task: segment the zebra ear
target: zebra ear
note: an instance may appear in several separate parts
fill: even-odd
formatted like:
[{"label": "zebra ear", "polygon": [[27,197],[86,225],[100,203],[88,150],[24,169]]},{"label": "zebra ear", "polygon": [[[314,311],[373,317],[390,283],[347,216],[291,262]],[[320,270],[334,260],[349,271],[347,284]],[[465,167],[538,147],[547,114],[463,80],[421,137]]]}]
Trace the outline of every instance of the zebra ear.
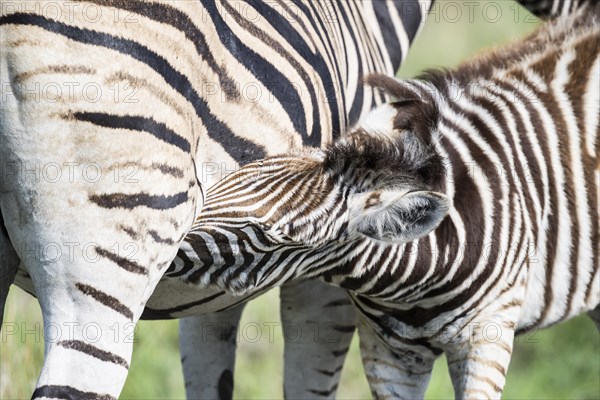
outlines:
[{"label": "zebra ear", "polygon": [[387,191],[383,190],[362,194],[351,200],[350,209],[350,220],[349,227],[354,229],[360,234],[376,240],[393,243],[408,242],[418,239],[428,234],[438,226],[448,213],[450,208],[450,201],[444,194],[430,191],[416,191],[412,192],[398,191]]},{"label": "zebra ear", "polygon": [[403,80],[383,74],[370,74],[363,78],[365,84],[370,86],[396,98],[398,100],[393,104],[400,106],[406,103],[417,102],[421,102],[424,100],[422,91],[412,84],[410,80]]}]

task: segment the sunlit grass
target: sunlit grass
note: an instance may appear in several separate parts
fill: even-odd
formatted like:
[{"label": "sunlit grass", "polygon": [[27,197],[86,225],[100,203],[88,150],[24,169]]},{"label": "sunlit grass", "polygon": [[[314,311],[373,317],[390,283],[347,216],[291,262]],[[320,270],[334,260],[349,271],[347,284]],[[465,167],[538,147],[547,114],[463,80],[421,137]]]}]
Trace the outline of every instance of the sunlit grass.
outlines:
[{"label": "sunlit grass", "polygon": [[[586,317],[579,317],[569,322],[519,338],[508,374],[504,399],[600,399],[600,336],[592,322]],[[43,358],[43,343],[40,330],[34,326],[42,321],[36,299],[13,287],[7,307],[0,346],[0,399],[25,399],[31,396]],[[129,375],[121,399],[184,399],[185,395],[179,356],[176,321],[142,321],[138,331]],[[266,333],[252,343],[240,339],[235,376],[234,398],[239,399],[279,399],[283,397],[283,342],[280,329],[276,329],[273,343]],[[355,335],[342,375],[338,399],[369,399],[370,395],[360,360],[357,339]],[[253,302],[246,309],[242,324],[255,323],[262,327],[265,322],[279,322],[277,306],[278,294],[276,290]],[[428,399],[451,399],[453,393],[444,357],[436,362],[432,379],[427,394]],[[19,332],[11,333],[15,322]],[[22,336],[25,329],[31,332]]]}]

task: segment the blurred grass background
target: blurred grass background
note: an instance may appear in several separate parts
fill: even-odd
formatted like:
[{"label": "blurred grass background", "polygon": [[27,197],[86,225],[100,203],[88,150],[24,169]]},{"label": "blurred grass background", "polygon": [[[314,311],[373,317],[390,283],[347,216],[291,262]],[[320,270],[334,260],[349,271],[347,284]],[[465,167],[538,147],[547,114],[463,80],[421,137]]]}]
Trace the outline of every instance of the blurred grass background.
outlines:
[{"label": "blurred grass background", "polygon": [[[504,399],[600,399],[600,336],[592,322],[585,316],[518,339],[507,379]],[[425,68],[454,66],[482,49],[508,42],[533,31],[538,25],[537,20],[512,0],[488,1],[460,1],[438,0],[422,32],[398,76],[411,78]],[[121,399],[181,399],[185,397],[183,380],[179,358],[177,321],[145,322],[139,323],[129,376],[122,394]],[[36,324],[41,325],[41,314],[36,300],[13,286],[8,299],[0,343],[0,399],[25,399],[31,396],[43,358],[43,338],[39,335],[29,334],[22,340],[21,334],[11,335],[7,333],[6,324],[16,324],[20,328],[35,329]],[[236,366],[234,398],[239,399],[282,399],[283,342],[280,327],[272,344],[265,333],[257,342],[240,341]],[[364,376],[355,337],[343,371],[338,395],[339,399],[367,399],[371,397]],[[251,323],[279,322],[278,291],[275,290],[248,305],[241,324]],[[444,359],[437,362],[427,395],[428,399],[445,399],[454,398]]]}]

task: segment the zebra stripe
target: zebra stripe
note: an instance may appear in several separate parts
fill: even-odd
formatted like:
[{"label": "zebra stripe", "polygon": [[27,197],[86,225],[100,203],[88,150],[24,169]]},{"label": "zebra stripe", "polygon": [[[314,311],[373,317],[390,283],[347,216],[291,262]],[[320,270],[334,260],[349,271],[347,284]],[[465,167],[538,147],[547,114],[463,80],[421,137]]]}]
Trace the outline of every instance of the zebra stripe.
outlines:
[{"label": "zebra stripe", "polygon": [[32,396],[34,398],[75,398],[85,400],[116,400],[116,398],[109,395],[82,391],[68,385],[46,385],[36,388]]},{"label": "zebra stripe", "polygon": [[[253,162],[221,180],[207,191],[204,209],[184,241],[203,253],[186,253],[198,269],[211,255],[213,268],[205,268],[199,283],[215,282],[233,293],[261,290],[298,277],[317,276],[348,290],[363,319],[359,328],[365,370],[375,397],[423,398],[435,358],[445,351],[456,396],[494,398],[501,396],[515,334],[555,324],[586,311],[597,320],[600,308],[598,176],[598,139],[600,107],[596,73],[600,67],[600,5],[593,3],[547,24],[525,40],[465,64],[450,72],[429,72],[419,80],[400,81],[383,76],[372,76],[366,81],[400,100],[376,109],[344,137],[325,150],[308,149],[295,155],[279,156]],[[253,248],[286,258],[281,264],[242,263],[218,257],[243,235]],[[498,336],[490,338],[486,326],[497,328]]]},{"label": "zebra stripe", "polygon": [[530,11],[536,15],[544,17],[550,17],[571,15],[572,14],[587,2],[584,0],[544,0],[540,1],[536,0],[522,0],[519,2]]}]

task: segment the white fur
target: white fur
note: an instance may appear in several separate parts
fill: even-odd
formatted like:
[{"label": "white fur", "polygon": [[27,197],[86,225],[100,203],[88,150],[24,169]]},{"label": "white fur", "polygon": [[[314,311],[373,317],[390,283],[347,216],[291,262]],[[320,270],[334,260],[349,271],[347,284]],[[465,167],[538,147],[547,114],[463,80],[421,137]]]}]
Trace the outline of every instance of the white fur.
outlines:
[{"label": "white fur", "polygon": [[389,104],[385,104],[376,108],[372,111],[368,113],[359,121],[358,126],[362,128],[371,135],[381,137],[387,139],[392,139],[394,136],[394,130],[393,123],[394,119],[397,114],[398,110]]}]

